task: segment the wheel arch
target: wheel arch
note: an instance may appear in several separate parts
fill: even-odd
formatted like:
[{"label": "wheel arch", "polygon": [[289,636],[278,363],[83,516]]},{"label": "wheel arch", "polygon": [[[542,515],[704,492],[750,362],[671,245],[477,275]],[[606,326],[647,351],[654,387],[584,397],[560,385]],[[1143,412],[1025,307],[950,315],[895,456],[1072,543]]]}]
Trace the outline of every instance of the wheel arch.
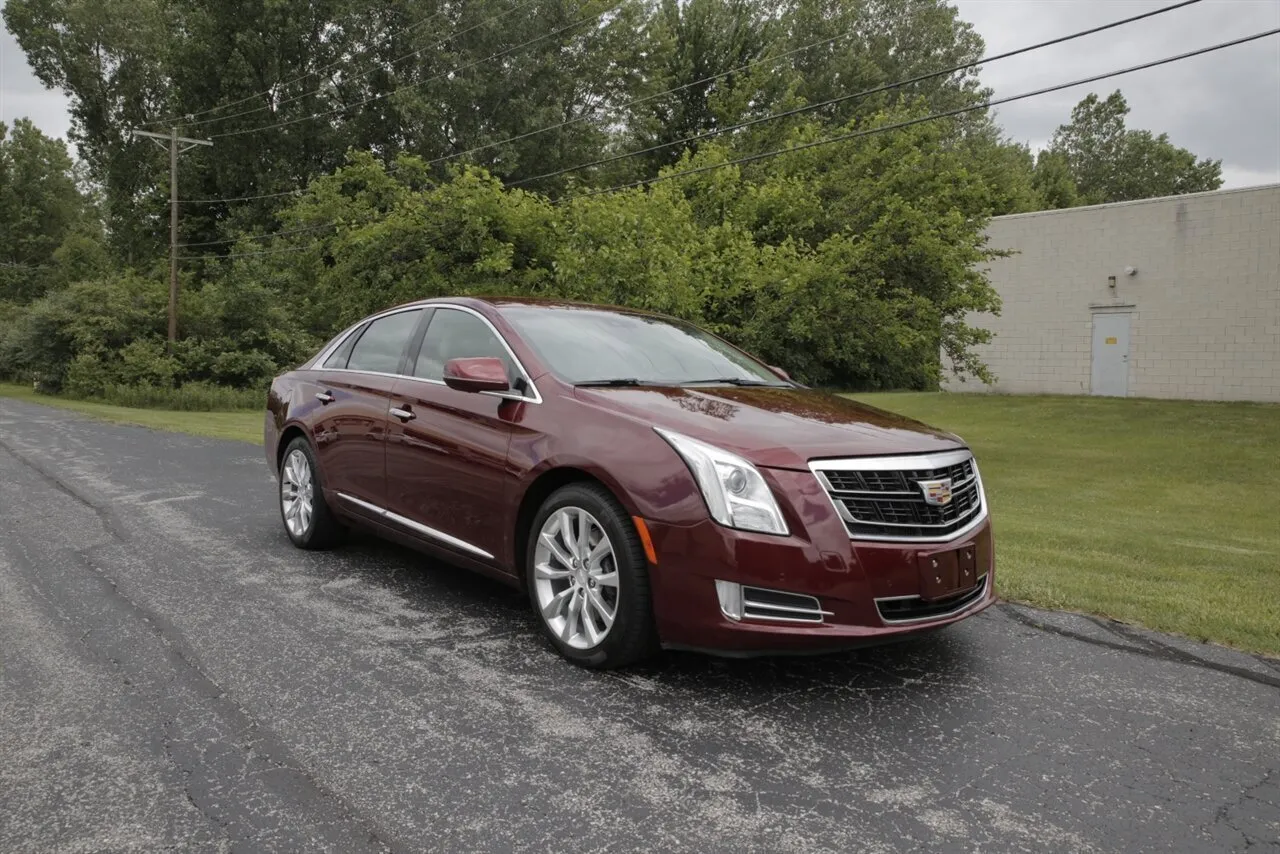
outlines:
[{"label": "wheel arch", "polygon": [[539,510],[548,498],[558,490],[573,483],[587,483],[597,485],[608,491],[619,503],[627,514],[632,515],[628,503],[615,486],[587,469],[572,465],[562,465],[540,472],[524,492],[516,513],[514,535],[512,543],[513,568],[522,588],[527,586],[524,563],[534,520]]},{"label": "wheel arch", "polygon": [[275,450],[275,472],[279,474],[283,461],[284,454],[289,444],[297,437],[301,437],[311,442],[310,436],[302,426],[296,422],[288,425],[281,431]]}]

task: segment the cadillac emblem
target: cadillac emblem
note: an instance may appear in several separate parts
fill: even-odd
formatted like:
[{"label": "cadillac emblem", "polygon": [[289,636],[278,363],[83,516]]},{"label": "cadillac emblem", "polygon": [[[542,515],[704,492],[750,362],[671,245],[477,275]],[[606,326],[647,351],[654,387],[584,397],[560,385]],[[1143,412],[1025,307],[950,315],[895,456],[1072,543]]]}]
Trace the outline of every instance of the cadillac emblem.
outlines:
[{"label": "cadillac emblem", "polygon": [[920,481],[918,484],[923,491],[924,500],[928,505],[941,507],[949,505],[953,499],[952,486],[952,480],[948,478],[939,480]]}]

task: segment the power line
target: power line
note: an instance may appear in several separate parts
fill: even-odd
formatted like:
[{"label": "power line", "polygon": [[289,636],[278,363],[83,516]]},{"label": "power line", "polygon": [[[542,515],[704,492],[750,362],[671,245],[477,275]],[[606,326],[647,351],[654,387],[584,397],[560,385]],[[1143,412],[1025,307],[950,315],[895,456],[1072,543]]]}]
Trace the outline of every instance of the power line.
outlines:
[{"label": "power line", "polygon": [[219,197],[199,199],[181,199],[180,204],[208,204],[228,202],[250,201],[271,198],[279,198],[289,196],[299,196],[304,192],[301,188],[287,191],[237,197]]},{"label": "power line", "polygon": [[[371,67],[349,79],[353,80],[363,79],[380,70],[389,70],[393,66],[402,61],[442,46],[451,40],[492,23],[532,4],[536,0],[527,0],[497,15],[493,16],[465,29],[455,32],[432,44],[391,60],[384,64]],[[273,105],[263,105],[247,110],[227,115],[214,117],[192,123],[192,126],[227,120],[285,106],[310,96],[322,93],[325,89],[321,88],[288,98]]]},{"label": "power line", "polygon": [[[837,42],[856,34],[856,30],[849,31],[772,56],[763,58],[707,77],[620,104],[612,109],[621,110],[690,88],[715,81],[763,65],[771,64],[800,53]],[[518,141],[587,120],[590,116],[585,114],[569,120],[523,133],[512,137],[427,161],[425,165],[429,166],[459,158],[505,144]],[[248,201],[297,195],[302,191],[287,191],[285,192],[235,197],[182,200],[184,204],[208,204],[222,202]],[[388,174],[395,171],[394,164],[387,169]]]},{"label": "power line", "polygon": [[[772,157],[880,133],[903,129],[930,121],[952,117],[1058,91],[1179,61],[1246,43],[1280,33],[1280,28],[1172,56],[1028,92],[984,102],[888,125],[856,131],[796,146],[750,155],[719,163],[577,194],[558,201],[565,202],[714,170],[720,168],[754,162]],[[1045,44],[1053,44],[1099,30],[1095,29],[1053,40]],[[246,255],[273,254],[273,250],[268,252],[234,253],[222,257],[242,257]],[[332,222],[295,231],[318,230],[336,224]],[[1022,53],[1033,48],[1023,48],[1000,57]],[[290,232],[279,232],[271,236],[282,236]],[[1123,22],[1117,22],[1106,27],[1118,25]],[[1164,11],[1179,7],[1171,6]]]},{"label": "power line", "polygon": [[[513,187],[587,168],[641,155],[676,145],[696,141],[768,121],[787,117],[948,75],[1105,31],[1196,4],[1202,0],[1183,0],[1174,4],[982,59],[822,102],[771,115],[640,150],[624,153],[509,183]],[[807,50],[827,44],[852,35],[852,31],[801,47],[775,57],[763,59],[621,105],[621,109],[699,85]],[[531,131],[506,139],[428,161],[425,165],[433,165],[569,125],[587,118],[583,116],[571,120]],[[236,197],[184,200],[185,204],[205,204],[258,200],[301,194],[299,190],[286,192]],[[394,172],[394,165],[386,170]]]},{"label": "power line", "polygon": [[179,260],[199,260],[203,259],[218,260],[232,258],[258,256],[272,255],[292,252],[305,251],[314,247],[308,246],[298,246],[259,251],[235,252],[215,256],[205,255],[187,255],[179,256]]},{"label": "power line", "polygon": [[623,4],[616,3],[597,14],[579,19],[557,29],[514,46],[426,79],[391,90],[352,104],[280,122],[211,135],[213,139],[232,137],[267,130],[282,128],[302,122],[321,118],[355,109],[417,87],[431,81],[457,73],[492,60],[500,58],[532,45],[557,36],[584,23],[597,20]]},{"label": "power line", "polygon": [[742,157],[723,162],[582,193],[560,199],[561,203],[711,171],[721,168],[749,163],[773,157],[885,132],[902,129],[927,122],[1001,105],[1183,60],[1279,34],[1280,28],[1270,30],[1177,55],[1032,91],[921,117],[897,123],[843,134],[826,139]]},{"label": "power line", "polygon": [[[188,120],[215,112],[271,95],[280,88],[322,73],[345,63],[344,58],[284,81],[279,81],[269,89],[246,96],[238,100],[218,105],[193,113],[172,116],[149,123],[149,125],[168,125],[183,119]],[[397,36],[404,36],[444,14],[445,10],[442,9],[396,33]],[[211,119],[206,121],[190,123],[194,126],[217,120]]]},{"label": "power line", "polygon": [[234,238],[218,240],[177,244],[179,248],[186,248],[230,244],[236,243],[242,240],[255,240],[278,237],[321,230],[327,228],[333,227],[336,223],[325,223],[323,224],[291,229],[260,235],[245,235]]},{"label": "power line", "polygon": [[[618,105],[612,109],[619,110],[624,109],[745,71],[757,66],[777,62],[788,57],[850,37],[857,33],[855,29],[769,57],[765,57],[731,69]],[[575,118],[520,134],[512,137],[427,161],[426,165],[433,165],[479,152],[501,145],[522,140],[526,138],[575,124],[587,120],[591,116],[584,114]]]},{"label": "power line", "polygon": [[592,167],[604,165],[671,147],[698,141],[763,123],[806,113],[849,101],[863,98],[923,82],[1076,39],[1179,9],[1203,1],[1199,0],[1184,0],[1171,5],[1046,41],[937,71],[926,73],[906,80],[888,83],[877,87],[741,122],[737,124],[711,130],[680,139],[655,145],[639,150],[618,154],[507,183],[508,187],[516,187]]}]

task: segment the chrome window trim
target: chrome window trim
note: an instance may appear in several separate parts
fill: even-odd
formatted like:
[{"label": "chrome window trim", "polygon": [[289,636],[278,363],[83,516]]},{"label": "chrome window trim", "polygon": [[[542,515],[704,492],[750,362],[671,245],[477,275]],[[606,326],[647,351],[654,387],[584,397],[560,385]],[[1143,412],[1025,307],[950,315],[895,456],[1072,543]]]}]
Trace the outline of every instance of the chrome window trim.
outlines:
[{"label": "chrome window trim", "polygon": [[[411,305],[388,310],[372,316],[358,320],[337,336],[320,354],[313,362],[312,370],[345,370],[347,369],[323,368],[324,362],[338,349],[345,343],[346,339],[359,328],[364,325],[388,316],[409,311],[423,310],[424,305]],[[363,373],[378,374],[381,372],[360,372]]]},{"label": "chrome window trim", "polygon": [[979,580],[979,585],[981,589],[976,597],[964,603],[949,611],[929,616],[900,619],[885,618],[878,607],[881,602],[899,601],[911,599],[919,599],[923,601],[922,597],[915,595],[880,597],[873,599],[877,606],[877,615],[885,625],[905,625],[937,621],[952,618],[978,605],[990,595],[990,573],[984,573]]},{"label": "chrome window trim", "polygon": [[[451,309],[468,313],[480,319],[489,329],[502,345],[523,378],[528,389],[532,390],[532,397],[513,392],[479,392],[481,394],[537,404],[542,404],[542,398],[530,374],[509,344],[490,319],[478,311],[469,307],[446,303],[430,303],[430,307],[436,309]],[[435,381],[410,375],[409,379],[425,380],[429,382],[438,382],[443,385],[443,381]],[[426,333],[430,332],[429,325]]]},{"label": "chrome window trim", "polygon": [[400,379],[405,378],[401,375],[392,373],[384,372],[360,370],[341,368],[325,368],[320,370],[331,373],[347,373],[368,376],[377,376],[386,377],[394,379]]},{"label": "chrome window trim", "polygon": [[[956,531],[936,536],[903,536],[862,534],[849,536],[851,541],[898,543],[948,543],[969,535],[988,519],[989,513],[984,487],[978,464],[971,451],[966,448],[953,451],[914,455],[903,455],[880,457],[864,457],[809,460],[808,465],[835,511],[843,523],[859,523],[836,498],[835,491],[821,471],[882,471],[941,468],[972,460],[973,477],[977,482],[980,509],[970,522]],[[926,526],[897,523],[867,523],[887,527],[921,528]],[[877,493],[891,498],[891,493]]]},{"label": "chrome window trim", "polygon": [[487,559],[493,560],[493,555],[465,541],[368,502],[339,491],[336,495],[345,501],[365,509],[384,519],[391,521],[431,538]]},{"label": "chrome window trim", "polygon": [[317,357],[311,370],[350,373],[406,379],[438,385],[447,385],[444,381],[414,376],[410,374],[398,374],[342,368],[324,368],[324,364],[334,351],[340,348],[347,338],[361,326],[394,314],[410,311],[432,309],[453,309],[474,315],[486,324],[505,349],[525,381],[527,388],[532,391],[532,396],[522,395],[517,392],[501,392],[485,391],[478,394],[514,401],[541,404],[543,400],[530,374],[505,338],[488,318],[476,310],[466,306],[447,303],[423,303],[393,309],[362,319],[346,329]]}]

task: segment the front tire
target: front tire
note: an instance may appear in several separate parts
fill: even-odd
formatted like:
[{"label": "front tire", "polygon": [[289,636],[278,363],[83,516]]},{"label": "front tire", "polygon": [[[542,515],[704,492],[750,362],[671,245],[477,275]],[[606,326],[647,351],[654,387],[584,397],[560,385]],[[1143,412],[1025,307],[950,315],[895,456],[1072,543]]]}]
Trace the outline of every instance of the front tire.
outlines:
[{"label": "front tire", "polygon": [[285,449],[281,462],[279,502],[282,520],[287,534],[296,547],[311,550],[327,549],[337,544],[344,538],[345,530],[333,515],[325,500],[313,451],[308,441],[300,436],[292,440]]},{"label": "front tire", "polygon": [[561,655],[577,665],[606,670],[632,664],[653,654],[657,647],[645,553],[632,521],[609,491],[597,484],[578,483],[565,486],[548,497],[534,519],[526,556],[526,578],[532,605],[544,634]]}]

